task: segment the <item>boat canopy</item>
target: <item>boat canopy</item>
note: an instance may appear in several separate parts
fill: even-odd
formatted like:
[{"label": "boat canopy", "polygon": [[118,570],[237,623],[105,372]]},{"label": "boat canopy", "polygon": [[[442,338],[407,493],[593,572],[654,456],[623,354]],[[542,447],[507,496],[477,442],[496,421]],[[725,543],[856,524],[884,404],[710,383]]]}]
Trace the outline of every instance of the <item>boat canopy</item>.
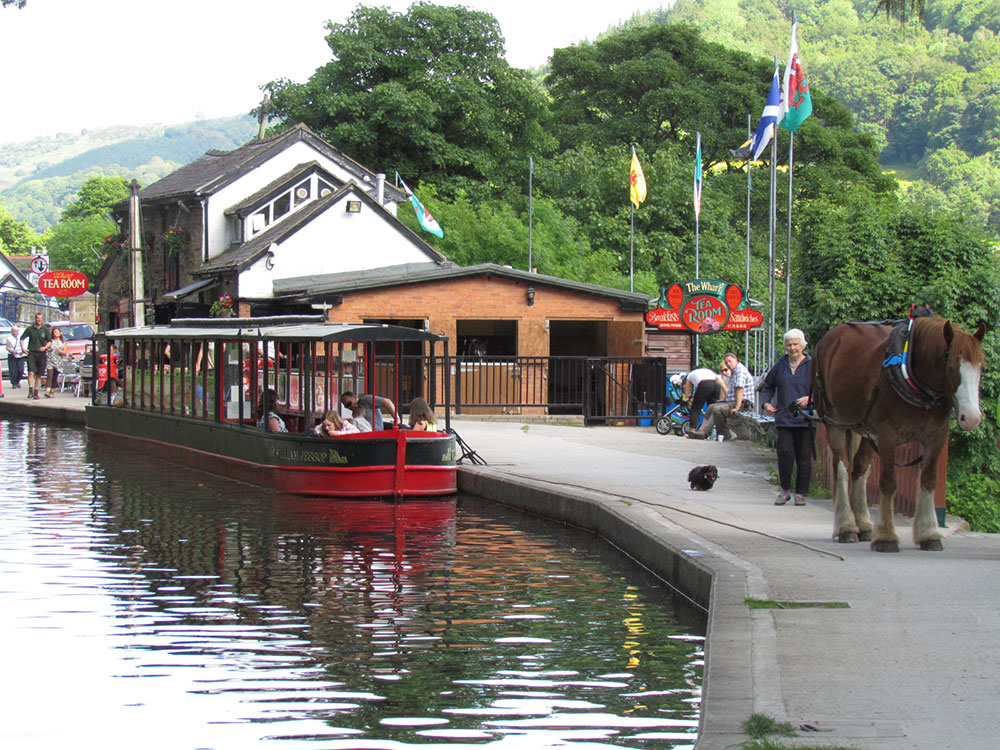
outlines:
[{"label": "boat canopy", "polygon": [[116,329],[104,332],[101,336],[116,340],[158,340],[181,339],[222,340],[252,340],[340,342],[425,341],[433,342],[448,341],[447,336],[407,327],[384,324],[344,324],[323,322],[322,316],[285,316],[260,318],[192,318],[174,319],[170,324]]}]

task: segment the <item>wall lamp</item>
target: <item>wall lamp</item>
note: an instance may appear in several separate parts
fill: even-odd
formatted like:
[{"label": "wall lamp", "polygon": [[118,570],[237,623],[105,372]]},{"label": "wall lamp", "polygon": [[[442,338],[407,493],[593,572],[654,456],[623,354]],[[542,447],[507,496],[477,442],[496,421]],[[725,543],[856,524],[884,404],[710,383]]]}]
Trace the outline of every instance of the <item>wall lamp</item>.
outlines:
[{"label": "wall lamp", "polygon": [[526,300],[528,306],[533,306],[535,298],[535,291],[533,287],[529,286],[526,291]]},{"label": "wall lamp", "polygon": [[349,200],[345,202],[346,204],[346,213],[352,214],[361,213],[361,201]]}]

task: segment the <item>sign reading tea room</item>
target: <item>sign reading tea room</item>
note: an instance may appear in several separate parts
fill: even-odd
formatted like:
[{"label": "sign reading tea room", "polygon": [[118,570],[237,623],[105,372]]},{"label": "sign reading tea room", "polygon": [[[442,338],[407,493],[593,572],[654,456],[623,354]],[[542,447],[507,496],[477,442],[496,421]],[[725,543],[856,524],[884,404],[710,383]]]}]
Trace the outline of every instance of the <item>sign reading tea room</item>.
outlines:
[{"label": "sign reading tea room", "polygon": [[662,330],[687,331],[699,334],[708,334],[723,331],[745,331],[763,324],[763,314],[749,308],[749,297],[743,288],[729,282],[702,279],[680,282],[662,287],[657,305],[646,312],[646,323]]}]

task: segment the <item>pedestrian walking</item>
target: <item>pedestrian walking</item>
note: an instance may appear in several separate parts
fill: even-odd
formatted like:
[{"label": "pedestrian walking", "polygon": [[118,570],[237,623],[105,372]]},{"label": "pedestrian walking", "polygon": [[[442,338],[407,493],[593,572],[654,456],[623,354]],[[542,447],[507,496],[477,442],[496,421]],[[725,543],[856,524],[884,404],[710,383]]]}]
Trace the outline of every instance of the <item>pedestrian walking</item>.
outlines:
[{"label": "pedestrian walking", "polygon": [[6,340],[5,346],[7,353],[8,361],[9,377],[12,388],[16,389],[20,389],[20,382],[23,377],[26,352],[23,347],[20,336],[21,329],[14,325]]},{"label": "pedestrian walking", "polygon": [[36,313],[33,325],[26,328],[20,337],[22,344],[26,340],[29,393],[28,397],[36,400],[40,398],[39,394],[47,369],[48,351],[51,345],[52,338],[50,329],[45,325],[42,313]]}]

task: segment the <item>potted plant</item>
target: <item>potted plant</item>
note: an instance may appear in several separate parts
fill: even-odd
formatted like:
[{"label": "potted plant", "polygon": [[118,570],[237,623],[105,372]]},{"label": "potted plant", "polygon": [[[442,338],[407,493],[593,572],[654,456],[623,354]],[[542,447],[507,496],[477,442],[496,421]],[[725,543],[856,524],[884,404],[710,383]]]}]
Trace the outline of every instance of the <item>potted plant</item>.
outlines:
[{"label": "potted plant", "polygon": [[232,298],[228,295],[224,295],[212,303],[210,310],[210,316],[214,317],[227,318],[231,317],[234,309],[234,304]]}]

